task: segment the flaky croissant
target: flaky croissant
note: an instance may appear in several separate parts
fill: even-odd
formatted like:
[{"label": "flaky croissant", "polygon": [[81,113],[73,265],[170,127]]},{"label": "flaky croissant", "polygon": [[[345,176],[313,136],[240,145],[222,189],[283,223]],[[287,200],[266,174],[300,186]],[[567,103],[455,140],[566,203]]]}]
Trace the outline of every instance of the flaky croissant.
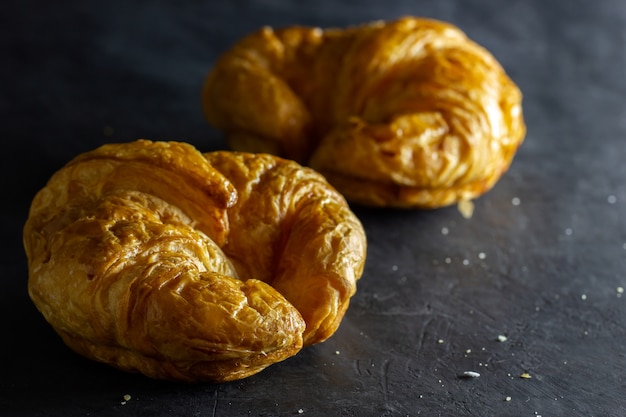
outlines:
[{"label": "flaky croissant", "polygon": [[323,174],[349,201],[375,206],[434,208],[473,199],[489,190],[508,168],[525,134],[520,91],[493,56],[453,25],[428,19],[407,17],[391,22],[376,22],[343,30],[296,27],[274,30],[267,27],[246,37],[221,56],[207,77],[202,92],[204,112],[209,122],[225,132],[230,146],[237,150],[272,153],[307,164]]},{"label": "flaky croissant", "polygon": [[53,176],[45,187],[35,196],[24,230],[24,242],[29,264],[29,294],[40,312],[70,347],[84,356],[130,371],[139,371],[150,377],[188,381],[206,380],[225,381],[246,377],[297,353],[304,346],[325,340],[338,328],[363,269],[367,244],[362,226],[343,198],[315,171],[275,156],[228,152],[200,153],[190,145],[176,142],[153,142],[142,140],[126,144],[109,144],[75,158]]}]

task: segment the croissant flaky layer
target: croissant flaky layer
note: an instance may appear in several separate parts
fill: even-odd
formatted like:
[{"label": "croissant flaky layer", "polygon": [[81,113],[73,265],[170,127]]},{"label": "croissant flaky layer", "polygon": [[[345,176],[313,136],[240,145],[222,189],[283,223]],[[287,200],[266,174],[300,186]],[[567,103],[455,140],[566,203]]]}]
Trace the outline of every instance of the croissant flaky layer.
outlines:
[{"label": "croissant flaky layer", "polygon": [[349,200],[366,205],[400,207],[433,208],[473,199],[492,188],[509,166],[525,135],[520,91],[493,56],[452,24],[421,18],[406,17],[395,21],[374,23],[343,29],[292,27],[276,30],[267,27],[244,38],[221,56],[207,78],[202,92],[204,111],[209,122],[226,133],[230,146],[237,150],[272,153],[307,164],[319,171]]},{"label": "croissant flaky layer", "polygon": [[326,340],[338,328],[363,269],[367,244],[362,226],[343,198],[321,175],[296,163],[270,155],[224,152],[202,154],[186,143],[139,141],[126,144],[109,144],[75,158],[53,176],[45,187],[35,196],[24,230],[24,242],[29,264],[29,294],[39,310],[70,347],[85,356],[130,371],[138,371],[155,378],[191,381],[203,380],[226,381],[246,377],[297,353],[303,346]]}]

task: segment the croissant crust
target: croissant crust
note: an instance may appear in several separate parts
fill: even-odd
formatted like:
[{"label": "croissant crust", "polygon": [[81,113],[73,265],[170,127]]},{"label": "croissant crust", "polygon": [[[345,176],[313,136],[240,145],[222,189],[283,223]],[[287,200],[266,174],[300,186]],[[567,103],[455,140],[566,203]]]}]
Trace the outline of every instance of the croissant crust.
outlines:
[{"label": "croissant crust", "polygon": [[381,21],[345,29],[290,27],[276,30],[267,27],[242,39],[220,57],[206,79],[202,95],[205,115],[211,124],[224,131],[232,149],[272,153],[307,164],[323,174],[348,200],[366,205],[417,208],[434,208],[473,199],[492,188],[509,166],[525,134],[520,91],[493,56],[451,24],[423,18],[408,17],[388,22]]},{"label": "croissant crust", "polygon": [[151,377],[187,381],[227,381],[246,377],[297,353],[304,346],[324,341],[337,329],[364,268],[366,241],[362,226],[342,197],[315,171],[275,156],[228,152],[200,153],[190,145],[174,142],[153,142],[142,140],[130,143],[105,145],[75,158],[53,176],[45,187],[35,196],[23,234],[29,269],[28,289],[33,302],[70,348],[85,356],[130,371],[138,371]]}]

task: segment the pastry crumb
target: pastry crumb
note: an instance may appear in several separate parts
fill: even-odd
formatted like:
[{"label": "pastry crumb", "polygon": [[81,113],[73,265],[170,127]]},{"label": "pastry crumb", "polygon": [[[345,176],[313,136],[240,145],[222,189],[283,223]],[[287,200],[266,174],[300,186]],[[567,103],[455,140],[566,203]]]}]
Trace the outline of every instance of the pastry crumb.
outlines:
[{"label": "pastry crumb", "polygon": [[460,374],[459,373],[459,378],[463,378],[465,379],[472,378],[476,378],[480,377],[480,373],[473,371],[465,371]]},{"label": "pastry crumb", "polygon": [[472,218],[474,210],[474,205],[472,201],[470,200],[462,200],[458,203],[457,207],[462,216],[466,219],[468,219]]},{"label": "pastry crumb", "polygon": [[504,335],[498,335],[497,340],[502,343],[507,341],[507,337]]},{"label": "pastry crumb", "polygon": [[509,400],[510,402],[512,398],[510,396],[506,396],[505,399],[505,401],[509,402]]},{"label": "pastry crumb", "polygon": [[525,372],[520,375],[520,378],[525,379],[531,379],[532,377],[529,373]]}]

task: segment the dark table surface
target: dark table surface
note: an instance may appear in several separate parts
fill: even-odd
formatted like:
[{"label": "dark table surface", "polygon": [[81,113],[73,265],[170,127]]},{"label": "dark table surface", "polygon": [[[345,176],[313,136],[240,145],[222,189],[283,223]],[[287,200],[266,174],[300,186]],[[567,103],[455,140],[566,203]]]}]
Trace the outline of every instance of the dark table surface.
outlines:
[{"label": "dark table surface", "polygon": [[[417,416],[626,416],[626,296],[621,289],[626,285],[626,4],[623,0],[399,1],[264,0],[250,1],[70,1],[46,2],[7,0],[0,7],[2,176],[0,290],[0,416]],[[354,208],[364,224],[369,240],[368,260],[362,280],[341,327],[331,339],[247,379],[225,384],[180,384],[150,380],[85,360],[67,349],[30,302],[26,291],[27,271],[20,233],[32,198],[52,174],[76,154],[106,143],[142,139],[187,141],[204,151],[224,148],[223,138],[202,119],[199,96],[201,82],[219,54],[242,36],[264,25],[342,26],[410,14],[452,21],[496,56],[523,91],[528,134],[512,166],[493,190],[476,201],[474,217],[465,220],[454,207],[431,211],[397,211]],[[459,379],[459,372],[478,371],[480,378]]]}]

